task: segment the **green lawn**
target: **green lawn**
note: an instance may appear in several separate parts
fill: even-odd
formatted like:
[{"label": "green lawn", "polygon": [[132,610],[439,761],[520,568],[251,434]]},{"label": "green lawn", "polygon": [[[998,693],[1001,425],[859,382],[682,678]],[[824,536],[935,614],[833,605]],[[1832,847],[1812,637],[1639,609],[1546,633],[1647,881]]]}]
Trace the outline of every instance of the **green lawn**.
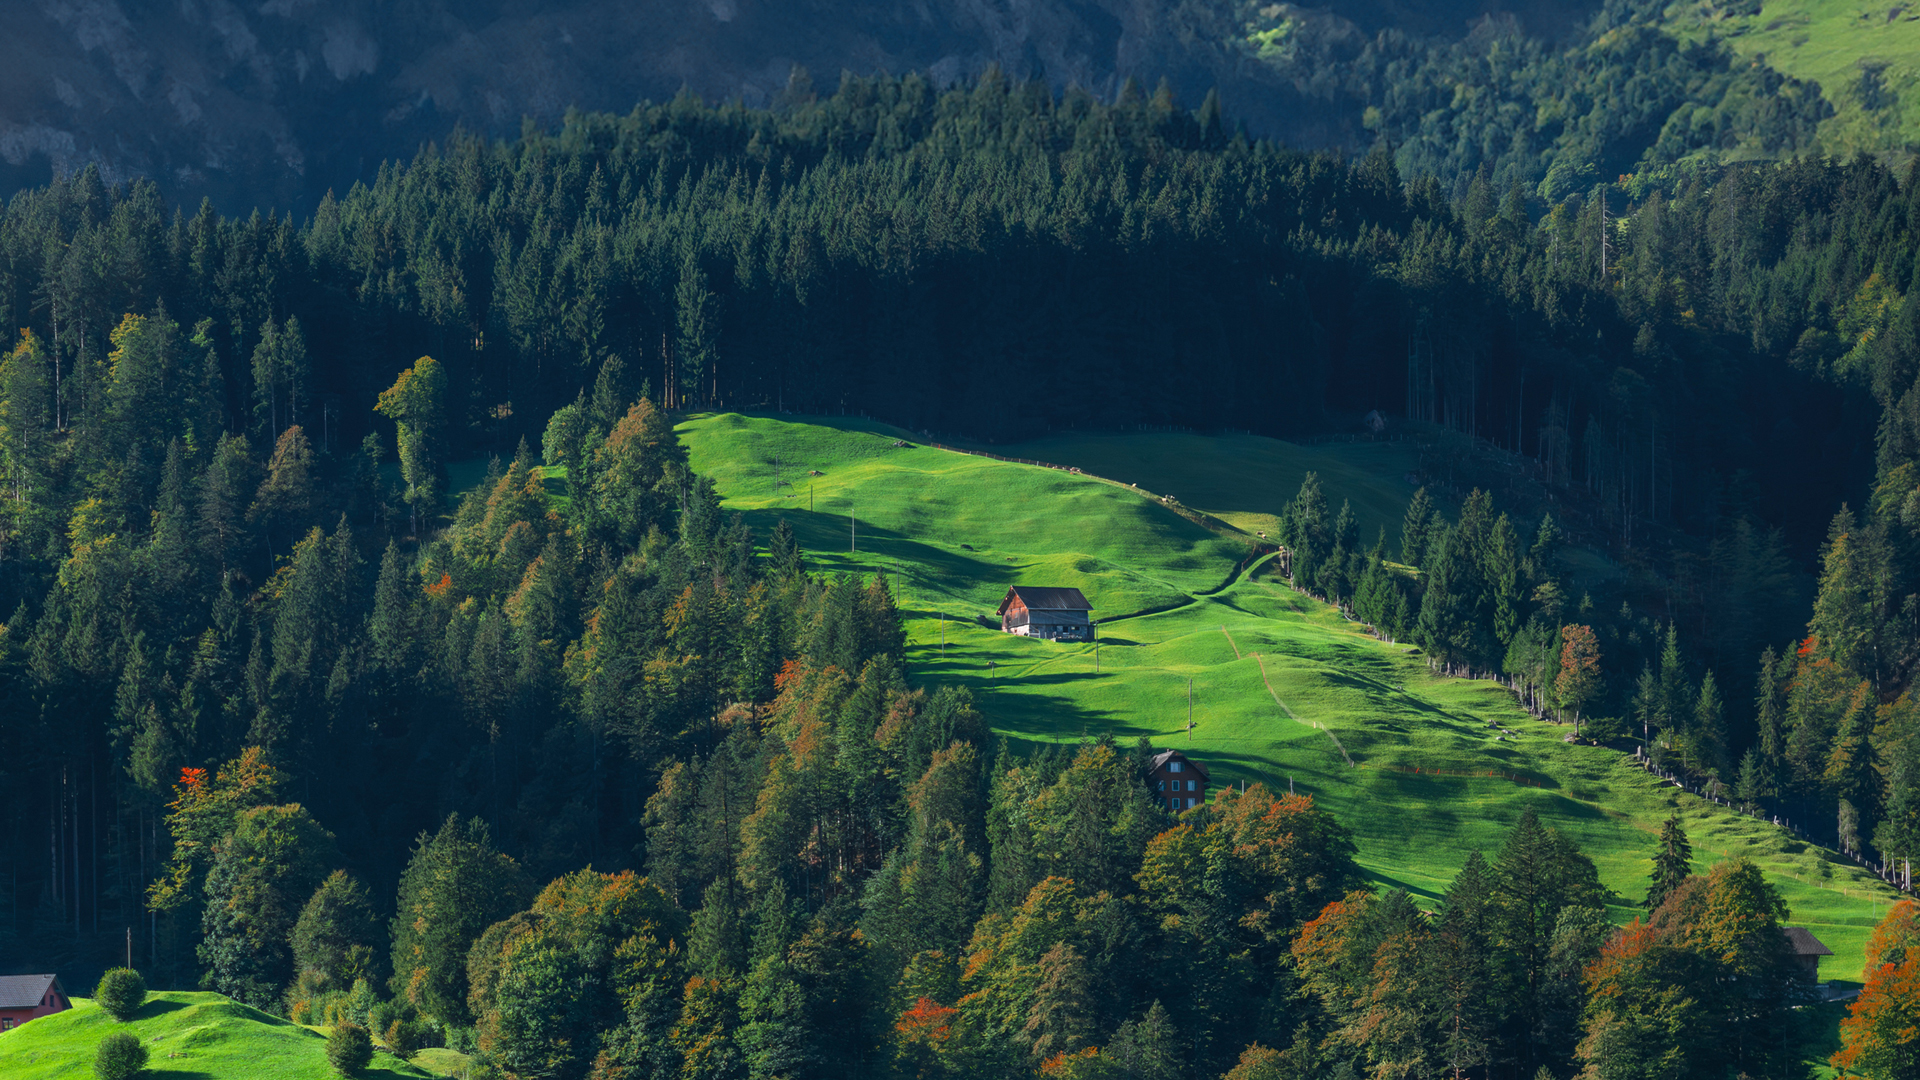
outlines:
[{"label": "green lawn", "polygon": [[[1564,744],[1566,729],[1530,719],[1496,683],[1434,678],[1410,648],[1379,642],[1326,606],[1291,591],[1262,564],[1233,576],[1247,549],[1244,537],[1208,531],[1133,489],[1090,477],[916,446],[893,446],[907,435],[880,426],[728,415],[694,417],[679,427],[696,469],[716,480],[729,508],[743,512],[763,537],[778,517],[794,524],[816,568],[897,572],[915,678],[973,686],[995,730],[1035,743],[1109,734],[1187,749],[1210,767],[1215,784],[1258,781],[1313,793],[1357,834],[1362,864],[1380,881],[1432,899],[1475,848],[1490,853],[1525,806],[1577,838],[1621,900],[1614,913],[1624,921],[1645,887],[1656,830],[1669,812],[1681,813],[1703,869],[1729,854],[1753,857],[1784,892],[1798,924],[1807,925],[1836,952],[1822,967],[1826,978],[1859,979],[1865,938],[1893,895],[1877,879],[1765,825],[1659,783],[1614,750]],[[998,452],[1121,473],[1110,478],[1168,492],[1217,518],[1255,521],[1291,496],[1305,467],[1321,471],[1333,503],[1350,496],[1373,517],[1396,520],[1410,491],[1389,446],[1355,444],[1307,449],[1256,437],[1144,436],[1057,438]],[[1104,620],[1097,647],[1011,637],[975,623],[1014,582],[1081,587]],[[848,551],[848,503],[857,508],[860,551]],[[1241,473],[1250,477],[1244,497],[1231,484]],[[1194,727],[1187,731],[1189,679]]]},{"label": "green lawn", "polygon": [[[335,1076],[325,1056],[325,1036],[319,1031],[276,1018],[217,994],[190,992],[153,992],[136,1017],[124,1026],[149,1049],[148,1075],[213,1080],[327,1080]],[[0,1075],[10,1080],[65,1080],[92,1075],[92,1064],[100,1039],[121,1026],[90,1000],[75,998],[72,1010],[44,1017],[0,1035]],[[434,1075],[380,1051],[363,1077],[383,1080]]]}]

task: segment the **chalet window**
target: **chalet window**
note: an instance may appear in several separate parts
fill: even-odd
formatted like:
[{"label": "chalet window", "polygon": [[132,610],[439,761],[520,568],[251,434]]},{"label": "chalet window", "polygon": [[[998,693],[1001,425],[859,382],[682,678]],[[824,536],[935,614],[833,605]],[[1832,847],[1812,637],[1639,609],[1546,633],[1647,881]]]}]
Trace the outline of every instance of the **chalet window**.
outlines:
[{"label": "chalet window", "polygon": [[1187,783],[1187,790],[1192,791],[1197,790],[1197,781],[1189,780]]},{"label": "chalet window", "polygon": [[0,1030],[11,1030],[15,1024],[14,1018],[6,1018],[0,1021]]},{"label": "chalet window", "polygon": [[1187,807],[1190,808],[1194,807],[1196,804],[1196,799],[1192,798],[1187,798],[1186,803]]},{"label": "chalet window", "polygon": [[1169,764],[1169,771],[1177,773],[1183,771],[1183,762],[1175,761]]}]

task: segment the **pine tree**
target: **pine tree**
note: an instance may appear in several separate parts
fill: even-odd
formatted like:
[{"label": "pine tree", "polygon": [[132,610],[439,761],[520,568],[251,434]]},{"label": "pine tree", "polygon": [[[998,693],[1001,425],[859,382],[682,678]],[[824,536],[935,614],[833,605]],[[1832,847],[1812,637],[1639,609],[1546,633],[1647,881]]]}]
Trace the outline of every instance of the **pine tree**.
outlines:
[{"label": "pine tree", "polygon": [[1687,734],[1688,742],[1694,765],[1704,772],[1716,775],[1724,775],[1727,767],[1728,744],[1722,703],[1713,673],[1710,669],[1703,675],[1700,691]]},{"label": "pine tree", "polygon": [[1650,911],[1656,910],[1691,874],[1691,846],[1677,814],[1669,817],[1663,824],[1659,844],[1655,855],[1651,882],[1643,906]]},{"label": "pine tree", "polygon": [[451,814],[435,835],[420,834],[412,857],[400,881],[396,916],[391,924],[393,992],[429,1017],[455,1024],[472,1023],[467,1007],[467,956],[484,930],[525,906],[530,890],[518,864],[494,848],[488,827],[476,817],[464,823]]},{"label": "pine tree", "polygon": [[1486,550],[1483,571],[1491,592],[1493,623],[1493,634],[1503,650],[1512,642],[1525,617],[1521,579],[1522,570],[1518,539],[1507,516],[1503,513],[1496,521]]},{"label": "pine tree", "polygon": [[1400,553],[1400,563],[1410,566],[1425,568],[1429,548],[1433,538],[1435,520],[1438,512],[1424,487],[1417,489],[1409,503],[1403,518]]}]

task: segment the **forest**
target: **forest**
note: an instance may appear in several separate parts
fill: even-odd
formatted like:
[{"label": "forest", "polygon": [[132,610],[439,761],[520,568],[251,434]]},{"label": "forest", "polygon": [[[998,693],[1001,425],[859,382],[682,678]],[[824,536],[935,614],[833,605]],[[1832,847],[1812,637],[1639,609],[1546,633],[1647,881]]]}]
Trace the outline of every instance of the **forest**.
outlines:
[{"label": "forest", "polygon": [[[689,466],[673,420],[703,409],[868,413],[911,429],[1001,441],[1052,429],[1170,425],[1286,436],[1347,429],[1372,408],[1473,440],[1533,471],[1556,497],[1551,516],[1435,476],[1394,540],[1363,538],[1312,481],[1285,513],[1294,580],[1460,675],[1504,678],[1529,706],[1616,740],[1877,867],[1911,857],[1920,840],[1920,715],[1909,693],[1920,650],[1920,184],[1869,159],[1702,167],[1544,195],[1482,167],[1460,185],[1400,173],[1386,146],[1357,159],[1294,152],[1238,132],[1211,98],[1193,113],[1130,85],[1111,104],[992,74],[945,92],[916,77],[859,79],[758,110],[681,98],[496,144],[460,134],[305,214],[168,208],[150,183],[107,186],[90,170],[13,197],[0,217],[0,314],[18,330],[0,372],[0,697],[6,954],[97,971],[130,949],[156,984],[206,987],[293,1018],[344,1017],[402,1043],[447,1042],[507,1076],[1580,1076],[1798,1075],[1778,895],[1739,859],[1689,877],[1678,825],[1662,837],[1645,919],[1616,934],[1591,859],[1531,818],[1458,876],[1430,918],[1403,892],[1368,888],[1342,827],[1309,799],[1253,787],[1173,818],[1149,798],[1136,745],[1009,746],[965,690],[916,681],[888,581],[814,572],[787,527],[756,537]],[[1901,980],[1920,979],[1920,915],[1905,905],[1883,927],[1849,1051],[1870,1075],[1900,1076]],[[1607,591],[1577,590],[1553,557],[1568,542],[1604,551],[1630,572]],[[448,466],[479,458],[486,476],[458,493]]]}]

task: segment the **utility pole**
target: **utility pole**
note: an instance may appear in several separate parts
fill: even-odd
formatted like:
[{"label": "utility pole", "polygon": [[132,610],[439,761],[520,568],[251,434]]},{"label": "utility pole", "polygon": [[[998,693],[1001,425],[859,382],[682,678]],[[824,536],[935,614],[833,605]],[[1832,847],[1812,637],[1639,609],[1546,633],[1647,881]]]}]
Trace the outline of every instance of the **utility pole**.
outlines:
[{"label": "utility pole", "polygon": [[1600,215],[1600,272],[1604,284],[1608,273],[1608,257],[1610,253],[1610,238],[1608,226],[1608,210],[1606,185],[1602,183],[1599,187]]}]

